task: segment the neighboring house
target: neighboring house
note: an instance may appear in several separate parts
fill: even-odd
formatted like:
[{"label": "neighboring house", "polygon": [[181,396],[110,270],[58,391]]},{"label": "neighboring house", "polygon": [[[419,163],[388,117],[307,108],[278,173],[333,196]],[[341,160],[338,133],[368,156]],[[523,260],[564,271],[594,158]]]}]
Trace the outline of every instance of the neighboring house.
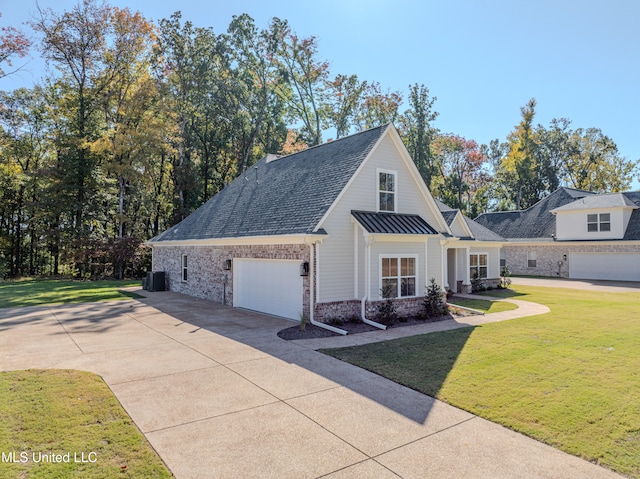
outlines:
[{"label": "neighboring house", "polygon": [[508,240],[501,252],[501,259],[514,274],[522,274],[584,279],[630,280],[640,281],[640,192],[600,194],[562,187],[528,209],[522,211],[487,213],[479,216],[476,221]]},{"label": "neighboring house", "polygon": [[[385,125],[283,157],[268,155],[180,223],[149,241],[153,249],[153,270],[165,272],[171,290],[236,306],[298,320],[305,316],[313,322],[360,317],[368,321],[376,317],[383,287],[392,288],[399,314],[414,314],[420,311],[426,288],[431,277],[442,287],[447,287],[447,275],[469,286],[469,257],[478,273],[492,279],[498,274],[498,254],[481,241],[475,248],[473,222],[467,219],[447,220],[425,185],[394,127]],[[453,230],[461,232],[459,239]]]}]

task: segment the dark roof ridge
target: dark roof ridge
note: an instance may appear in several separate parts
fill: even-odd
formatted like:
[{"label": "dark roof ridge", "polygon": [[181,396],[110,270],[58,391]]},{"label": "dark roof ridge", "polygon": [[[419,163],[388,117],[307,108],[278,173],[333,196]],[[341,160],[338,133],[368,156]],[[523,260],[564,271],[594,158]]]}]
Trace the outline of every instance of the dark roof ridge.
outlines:
[{"label": "dark roof ridge", "polygon": [[579,192],[584,193],[593,194],[597,194],[592,191],[575,188],[564,186],[559,186],[554,192],[558,190],[559,189],[570,190]]},{"label": "dark roof ridge", "polygon": [[585,190],[581,190],[573,188],[561,186],[555,190],[545,197],[539,200],[535,203],[529,207],[523,210],[512,210],[518,212],[524,212],[528,211],[537,206],[542,202],[547,200],[554,195],[559,194],[560,191],[567,193],[568,190],[577,192],[581,193],[585,193],[588,195],[596,195],[597,193],[590,192]]},{"label": "dark roof ridge", "polygon": [[502,214],[510,214],[521,213],[527,210],[500,210],[502,211],[497,211],[487,212],[481,213],[478,217],[485,215]]},{"label": "dark roof ridge", "polygon": [[354,133],[350,135],[346,135],[337,139],[329,141],[308,147],[303,150],[298,151],[287,155],[279,155],[279,157],[267,162],[269,163],[275,161],[283,160],[320,147],[339,142],[346,139],[351,139],[362,134],[372,131],[376,129],[385,129],[393,123],[390,122],[385,124],[359,131]]},{"label": "dark roof ridge", "polygon": [[547,196],[537,201],[537,202],[525,209],[521,209],[501,211],[486,212],[482,213],[475,218],[475,220],[485,215],[494,215],[502,213],[523,213],[528,211],[538,206],[542,202],[547,200],[560,191],[567,192],[567,190],[573,191],[581,193],[585,193],[588,195],[598,195],[592,192],[564,186],[560,186],[555,190]]}]

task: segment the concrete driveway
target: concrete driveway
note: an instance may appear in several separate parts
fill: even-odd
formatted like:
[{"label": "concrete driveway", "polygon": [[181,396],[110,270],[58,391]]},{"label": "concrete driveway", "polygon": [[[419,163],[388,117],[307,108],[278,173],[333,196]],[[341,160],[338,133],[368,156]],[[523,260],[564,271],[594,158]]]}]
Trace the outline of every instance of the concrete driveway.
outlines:
[{"label": "concrete driveway", "polygon": [[511,282],[515,285],[536,286],[574,289],[605,292],[640,292],[640,282],[624,281],[594,280],[583,280],[559,278],[552,278],[542,277],[538,278],[528,277],[513,277]]},{"label": "concrete driveway", "polygon": [[353,366],[324,355],[304,345],[278,339],[276,332],[293,324],[281,319],[226,307],[174,293],[151,293],[143,300],[0,310],[0,369],[69,368],[88,370],[102,375],[120,401],[177,478],[241,478],[256,477],[293,478],[448,478],[614,478],[618,475]]}]

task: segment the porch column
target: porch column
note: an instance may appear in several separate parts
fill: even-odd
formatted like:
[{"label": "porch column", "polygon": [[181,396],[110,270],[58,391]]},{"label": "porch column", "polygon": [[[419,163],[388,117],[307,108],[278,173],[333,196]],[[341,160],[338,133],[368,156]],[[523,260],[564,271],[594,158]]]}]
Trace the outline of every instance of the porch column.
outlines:
[{"label": "porch column", "polygon": [[471,285],[470,268],[470,248],[468,247],[464,250],[466,250],[465,271],[465,284],[467,285]]},{"label": "porch column", "polygon": [[448,254],[449,248],[445,246],[442,250],[443,254],[442,262],[443,280],[443,288],[446,290],[452,289],[449,280],[449,258]]}]

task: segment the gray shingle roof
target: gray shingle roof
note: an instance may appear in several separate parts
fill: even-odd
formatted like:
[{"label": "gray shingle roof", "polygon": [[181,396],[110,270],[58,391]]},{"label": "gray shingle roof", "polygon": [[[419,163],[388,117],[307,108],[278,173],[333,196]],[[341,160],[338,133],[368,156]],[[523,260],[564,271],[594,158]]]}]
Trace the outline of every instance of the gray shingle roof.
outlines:
[{"label": "gray shingle roof", "polygon": [[626,197],[624,193],[612,193],[610,194],[603,194],[587,196],[554,209],[553,211],[568,211],[584,209],[620,207],[624,206],[639,207],[632,201]]},{"label": "gray shingle roof", "polygon": [[482,241],[505,241],[505,238],[492,231],[475,221],[464,215],[463,216],[464,219],[471,231],[475,240]]},{"label": "gray shingle roof", "polygon": [[504,238],[511,239],[538,238],[551,239],[552,234],[555,234],[555,217],[550,211],[587,196],[593,195],[593,193],[564,187],[560,187],[551,194],[526,210],[503,212],[485,213],[475,218],[476,222]]},{"label": "gray shingle roof", "polygon": [[368,233],[389,234],[437,234],[437,231],[428,224],[420,215],[411,214],[381,213],[358,211],[351,211],[352,215],[365,229]]},{"label": "gray shingle roof", "polygon": [[[467,239],[474,239],[480,241],[506,241],[503,237],[462,214],[462,216],[467,225],[472,232],[473,238],[464,238]],[[449,227],[453,222],[460,210],[452,208],[439,200],[435,200],[438,207]]]},{"label": "gray shingle roof", "polygon": [[387,128],[387,124],[293,154],[278,158],[264,158],[243,175],[239,177],[177,225],[155,237],[151,242],[191,240],[269,235],[310,234]]},{"label": "gray shingle roof", "polygon": [[448,225],[451,226],[451,225],[455,219],[458,213],[458,210],[447,210],[445,211],[441,211],[441,213]]},{"label": "gray shingle roof", "polygon": [[439,200],[434,198],[435,201],[438,207],[441,212],[452,212],[450,211],[456,212],[459,210],[451,207]]},{"label": "gray shingle roof", "polygon": [[[626,231],[623,240],[640,240],[640,208],[639,208],[632,211]],[[627,192],[623,194],[628,201],[630,201],[634,205],[640,207],[640,192]]]}]

